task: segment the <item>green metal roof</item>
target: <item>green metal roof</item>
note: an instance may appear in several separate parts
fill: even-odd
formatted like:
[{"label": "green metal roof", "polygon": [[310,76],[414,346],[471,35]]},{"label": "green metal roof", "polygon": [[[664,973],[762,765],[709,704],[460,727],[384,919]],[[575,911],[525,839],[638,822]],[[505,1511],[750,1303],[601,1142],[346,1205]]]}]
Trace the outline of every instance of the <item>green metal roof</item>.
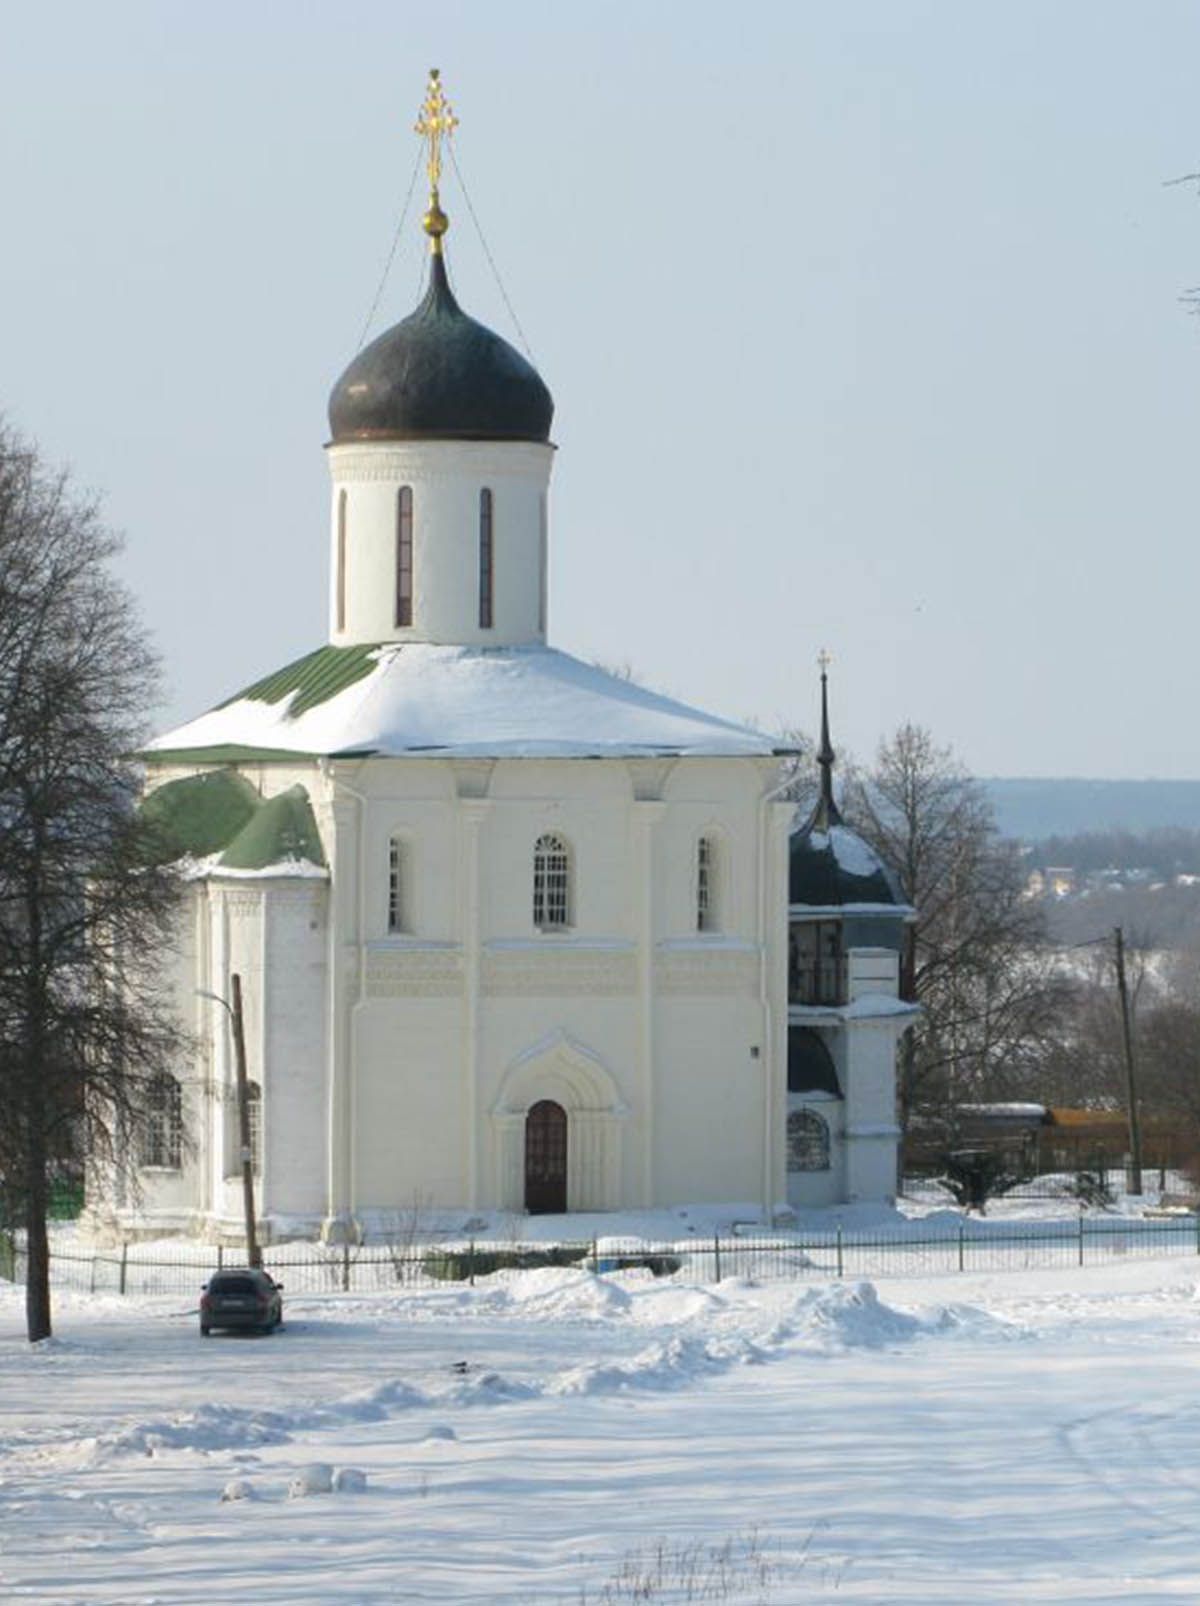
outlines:
[{"label": "green metal roof", "polygon": [[223,768],[168,782],[153,791],[142,801],[140,813],[147,825],[164,838],[168,854],[203,858],[217,851],[236,837],[258,810],[261,799],[255,788],[233,769]]},{"label": "green metal roof", "polygon": [[221,855],[220,865],[231,869],[259,870],[287,860],[305,860],[322,867],[326,863],[319,835],[306,790],[300,784],[295,786],[263,802]]},{"label": "green metal roof", "polygon": [[[203,764],[228,765],[282,763],[295,764],[298,760],[315,759],[322,755],[298,749],[280,749],[227,743],[201,747],[145,750],[137,756],[147,765]],[[346,756],[361,756],[355,753]]]},{"label": "green metal roof", "polygon": [[327,864],[306,789],[298,784],[266,801],[246,778],[227,766],[171,781],[149,793],[140,806],[143,819],[161,839],[166,857],[205,859],[221,853],[216,869],[257,870],[289,861],[305,861],[321,867]]},{"label": "green metal roof", "polygon": [[324,646],[249,686],[217,706],[224,707],[245,699],[274,704],[295,693],[287,712],[288,717],[296,717],[336,695],[371,673],[377,662],[371,655],[378,650],[377,644],[357,644],[344,647]]}]

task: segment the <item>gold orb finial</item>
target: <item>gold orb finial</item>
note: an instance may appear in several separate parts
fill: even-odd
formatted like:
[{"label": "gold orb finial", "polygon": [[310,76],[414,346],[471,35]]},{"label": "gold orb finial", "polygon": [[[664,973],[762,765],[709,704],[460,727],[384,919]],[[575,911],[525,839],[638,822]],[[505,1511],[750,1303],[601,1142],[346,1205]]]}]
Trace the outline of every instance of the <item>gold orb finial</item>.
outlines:
[{"label": "gold orb finial", "polygon": [[439,68],[431,68],[426,93],[414,131],[427,142],[426,168],[430,186],[430,202],[423,219],[423,227],[431,242],[430,251],[435,255],[441,254],[441,241],[449,226],[449,219],[440,206],[439,187],[441,172],[442,140],[451,136],[458,123],[441,85]]}]

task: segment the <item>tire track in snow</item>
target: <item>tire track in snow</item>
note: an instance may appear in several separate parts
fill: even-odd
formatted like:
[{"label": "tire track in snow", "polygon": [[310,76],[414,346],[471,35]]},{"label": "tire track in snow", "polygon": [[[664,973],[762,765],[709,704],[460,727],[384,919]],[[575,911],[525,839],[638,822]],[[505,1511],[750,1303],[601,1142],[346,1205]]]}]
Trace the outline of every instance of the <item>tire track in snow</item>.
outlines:
[{"label": "tire track in snow", "polygon": [[[1150,1411],[1134,1406],[1115,1407],[1081,1417],[1060,1427],[1057,1434],[1068,1455],[1121,1508],[1144,1517],[1163,1532],[1188,1535],[1200,1533],[1200,1469],[1194,1459],[1185,1459],[1170,1450],[1169,1440],[1177,1436],[1190,1447],[1197,1443],[1200,1432],[1200,1408],[1187,1396],[1175,1408]],[[1131,1488],[1121,1470],[1134,1461],[1139,1467],[1137,1488]],[[1197,1513],[1194,1519],[1175,1514],[1180,1504]]]}]

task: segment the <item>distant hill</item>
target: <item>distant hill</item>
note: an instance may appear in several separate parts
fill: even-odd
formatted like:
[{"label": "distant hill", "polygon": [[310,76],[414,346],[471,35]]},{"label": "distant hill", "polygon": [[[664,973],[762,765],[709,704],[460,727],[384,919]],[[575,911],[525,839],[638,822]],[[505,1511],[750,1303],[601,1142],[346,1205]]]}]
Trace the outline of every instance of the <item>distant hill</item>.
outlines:
[{"label": "distant hill", "polygon": [[1029,842],[1056,835],[1068,836],[1096,830],[1123,827],[1137,834],[1166,827],[1200,828],[1200,780],[1126,780],[1045,778],[995,778],[982,780],[992,803],[1001,834]]}]

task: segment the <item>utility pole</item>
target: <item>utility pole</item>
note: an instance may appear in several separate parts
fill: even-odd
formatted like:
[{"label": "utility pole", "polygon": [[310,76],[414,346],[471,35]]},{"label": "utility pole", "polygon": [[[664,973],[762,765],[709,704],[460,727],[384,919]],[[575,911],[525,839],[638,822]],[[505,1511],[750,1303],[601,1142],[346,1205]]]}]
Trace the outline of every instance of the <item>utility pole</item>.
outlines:
[{"label": "utility pole", "polygon": [[262,1269],[262,1256],[257,1237],[248,1084],[240,975],[231,975],[232,1005],[220,995],[204,990],[198,990],[199,995],[221,1005],[230,1016],[235,1055],[235,1069],[239,1127],[239,1137],[247,1258],[249,1266]]},{"label": "utility pole", "polygon": [[1136,1077],[1136,1070],[1126,976],[1123,932],[1121,926],[1114,928],[1116,972],[1121,1011],[1127,1086],[1128,1125],[1131,1162],[1131,1187],[1134,1194],[1139,1196],[1143,1193],[1141,1139]]},{"label": "utility pole", "polygon": [[251,1267],[262,1268],[262,1256],[257,1240],[254,1193],[253,1162],[240,975],[234,973],[231,978],[233,1003],[231,1013],[235,1053],[245,1224],[248,1263]]}]

